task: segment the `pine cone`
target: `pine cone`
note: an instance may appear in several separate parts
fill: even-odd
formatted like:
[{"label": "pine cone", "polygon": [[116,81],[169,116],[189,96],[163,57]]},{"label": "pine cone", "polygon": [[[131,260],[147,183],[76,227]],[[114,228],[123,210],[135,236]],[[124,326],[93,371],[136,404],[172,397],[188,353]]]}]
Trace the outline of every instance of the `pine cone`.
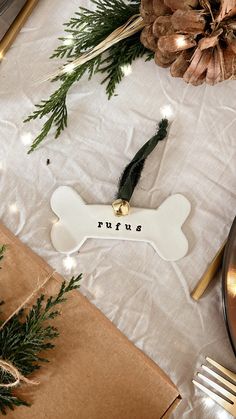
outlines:
[{"label": "pine cone", "polygon": [[212,85],[229,78],[236,79],[236,0],[141,0],[141,14],[145,22],[145,26],[141,34],[141,42],[147,48],[155,52],[155,61],[157,65],[164,67],[170,67],[170,72],[173,77],[182,77],[186,82],[194,85],[198,85],[205,82]]}]

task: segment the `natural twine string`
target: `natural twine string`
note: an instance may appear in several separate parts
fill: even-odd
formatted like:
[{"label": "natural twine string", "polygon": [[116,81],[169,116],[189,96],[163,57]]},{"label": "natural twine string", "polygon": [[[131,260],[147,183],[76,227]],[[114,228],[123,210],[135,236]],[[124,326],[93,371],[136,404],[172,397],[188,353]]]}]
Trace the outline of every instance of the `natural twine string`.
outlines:
[{"label": "natural twine string", "polygon": [[108,49],[112,46],[124,39],[129,37],[140,30],[145,26],[143,18],[138,14],[136,14],[129,19],[125,24],[121,26],[116,29],[101,42],[93,48],[86,52],[76,59],[66,64],[61,68],[60,68],[53,74],[52,74],[43,81],[52,80],[69,72],[74,70],[83,64],[87,62],[96,57]]},{"label": "natural twine string", "polygon": [[12,388],[17,386],[20,382],[21,381],[27,384],[36,385],[40,384],[39,383],[35,381],[27,379],[26,377],[22,375],[19,371],[13,364],[8,361],[7,361],[0,359],[0,368],[4,371],[12,376],[15,380],[15,381],[10,383],[4,384],[0,383],[0,388]]},{"label": "natural twine string", "polygon": [[[0,359],[0,369],[1,369],[7,373],[8,373],[16,380],[13,382],[5,384],[1,383],[0,384],[0,388],[12,388],[17,386],[20,382],[21,381],[27,384],[33,385],[37,385],[40,383],[35,381],[27,379],[26,377],[22,375],[18,369],[10,362],[6,360]],[[2,330],[4,326],[8,323],[8,321],[18,313],[22,308],[26,306],[29,301],[46,285],[51,278],[53,276],[54,272],[45,278],[45,279],[27,298],[11,315],[0,327],[0,330]]]}]

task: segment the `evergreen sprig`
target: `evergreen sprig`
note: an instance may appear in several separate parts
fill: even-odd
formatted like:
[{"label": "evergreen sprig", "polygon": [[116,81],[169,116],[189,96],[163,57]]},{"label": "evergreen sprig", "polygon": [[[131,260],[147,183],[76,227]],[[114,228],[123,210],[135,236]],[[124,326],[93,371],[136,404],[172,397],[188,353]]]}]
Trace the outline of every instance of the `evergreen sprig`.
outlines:
[{"label": "evergreen sprig", "polygon": [[[79,81],[86,72],[89,79],[97,73],[105,73],[107,74],[102,83],[107,83],[106,90],[109,100],[114,94],[117,86],[125,75],[124,70],[125,66],[132,63],[137,58],[146,55],[149,60],[153,55],[140,42],[140,31],[137,33],[113,46],[106,52],[77,68],[70,73],[66,73],[58,77],[54,80],[62,82],[60,86],[47,100],[43,100],[36,106],[36,110],[24,121],[27,122],[36,119],[47,118],[40,132],[33,142],[29,151],[31,152],[44,140],[51,130],[54,130],[54,137],[58,138],[63,130],[67,127],[67,120],[68,118],[66,101],[69,90],[74,83]],[[91,0],[96,7],[95,11],[80,7],[80,11],[65,24],[66,37],[59,38],[63,43],[52,54],[51,58],[67,58],[67,64],[101,42],[118,27],[126,23],[130,17],[139,14],[140,0],[133,0],[128,3],[123,0]]]},{"label": "evergreen sprig", "polygon": [[[22,375],[27,376],[36,370],[40,368],[40,362],[49,362],[45,357],[40,356],[40,352],[53,348],[54,344],[51,341],[60,335],[58,329],[49,323],[51,321],[61,313],[56,307],[60,304],[66,301],[66,295],[73,290],[79,288],[79,283],[81,275],[72,278],[68,283],[63,282],[57,296],[50,296],[46,301],[44,295],[40,296],[27,314],[24,309],[10,319],[0,331],[0,358],[10,362],[19,370]],[[14,407],[23,405],[28,406],[29,404],[24,400],[15,395],[12,388],[0,388],[0,411],[4,416],[9,408],[13,411]],[[0,383],[7,383],[11,382],[12,378],[9,374],[0,369]]]},{"label": "evergreen sprig", "polygon": [[107,73],[107,75],[101,84],[107,83],[106,90],[109,99],[115,94],[116,86],[120,83],[124,76],[126,67],[127,66],[131,65],[134,60],[145,55],[147,56],[147,60],[153,57],[153,53],[146,50],[146,48],[141,44],[140,39],[140,33],[137,33],[132,36],[128,38],[121,41],[110,48],[108,56],[101,61],[101,65],[99,69],[100,73]]},{"label": "evergreen sprig", "polygon": [[[0,245],[0,261],[3,259],[5,251],[6,251],[6,245],[2,245],[1,247]],[[0,268],[1,270],[1,265]]]},{"label": "evergreen sprig", "polygon": [[64,24],[65,28],[66,36],[59,38],[63,43],[54,52],[50,58],[75,58],[84,52],[92,48],[105,39],[113,30],[127,22],[130,17],[139,13],[140,0],[136,0],[128,3],[121,0],[91,0],[96,7],[96,10],[90,10],[80,6],[80,11],[75,13],[75,15],[68,22]]}]

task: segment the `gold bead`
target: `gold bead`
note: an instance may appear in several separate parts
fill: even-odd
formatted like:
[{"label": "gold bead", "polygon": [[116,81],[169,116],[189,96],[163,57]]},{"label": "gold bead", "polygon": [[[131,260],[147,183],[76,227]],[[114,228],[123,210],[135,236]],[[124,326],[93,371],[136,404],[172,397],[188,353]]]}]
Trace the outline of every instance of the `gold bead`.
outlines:
[{"label": "gold bead", "polygon": [[116,216],[124,216],[129,214],[130,206],[129,202],[125,200],[120,199],[116,199],[112,204],[113,209]]}]

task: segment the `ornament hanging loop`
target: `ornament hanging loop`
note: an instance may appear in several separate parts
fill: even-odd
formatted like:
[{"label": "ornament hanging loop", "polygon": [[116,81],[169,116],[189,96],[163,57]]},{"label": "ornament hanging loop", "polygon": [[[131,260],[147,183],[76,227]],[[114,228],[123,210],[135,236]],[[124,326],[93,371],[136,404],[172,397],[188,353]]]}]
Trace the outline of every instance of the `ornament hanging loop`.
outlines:
[{"label": "ornament hanging loop", "polygon": [[166,138],[167,134],[168,124],[169,124],[167,119],[162,119],[159,123],[156,133],[143,145],[135,155],[131,161],[125,168],[119,182],[117,196],[116,194],[116,199],[112,204],[113,209],[116,216],[124,216],[129,214],[130,208],[130,201],[135,188],[140,178],[146,159],[154,149],[158,143]]},{"label": "ornament hanging loop", "polygon": [[130,209],[130,205],[128,201],[121,199],[117,199],[112,203],[112,207],[115,215],[119,217],[120,216],[125,216],[129,214]]}]

